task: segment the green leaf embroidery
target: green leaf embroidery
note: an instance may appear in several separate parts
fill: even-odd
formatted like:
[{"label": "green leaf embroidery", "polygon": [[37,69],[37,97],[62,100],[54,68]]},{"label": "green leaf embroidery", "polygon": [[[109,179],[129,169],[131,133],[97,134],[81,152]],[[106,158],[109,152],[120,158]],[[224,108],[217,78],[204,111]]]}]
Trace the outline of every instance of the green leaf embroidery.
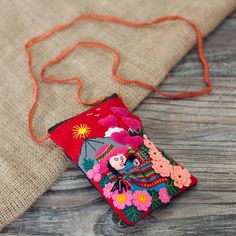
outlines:
[{"label": "green leaf embroidery", "polygon": [[168,182],[167,185],[168,191],[171,196],[175,195],[179,190],[179,188],[174,185],[174,181],[170,178],[168,178]]},{"label": "green leaf embroidery", "polygon": [[139,128],[139,132],[143,137],[144,133],[144,130],[141,128]]},{"label": "green leaf embroidery", "polygon": [[169,161],[172,166],[176,166],[176,165],[175,161],[171,158],[169,156],[166,152],[162,151],[161,152],[164,158],[165,157],[168,161],[169,159]]},{"label": "green leaf embroidery", "polygon": [[149,153],[149,147],[148,149],[145,145],[141,144],[139,147],[139,152],[138,150],[139,155],[144,159],[142,160],[148,160],[150,158]]},{"label": "green leaf embroidery", "polygon": [[151,208],[152,210],[156,210],[158,208],[162,205],[162,203],[159,199],[158,193],[156,191],[152,190],[153,191],[148,191],[150,195],[152,198]]},{"label": "green leaf embroidery", "polygon": [[135,152],[136,151],[132,148],[130,148],[129,151],[130,154],[134,154]]},{"label": "green leaf embroidery", "polygon": [[140,147],[140,149],[148,153],[149,153],[149,148],[147,147],[143,144],[142,144],[138,147]]},{"label": "green leaf embroidery", "polygon": [[86,159],[85,157],[83,164],[82,164],[85,171],[86,172],[91,169],[93,168],[94,164],[94,160],[90,159]]},{"label": "green leaf embroidery", "polygon": [[129,221],[132,222],[137,222],[139,219],[142,213],[134,206],[132,205],[133,206],[126,207],[123,211],[123,212],[126,216]]},{"label": "green leaf embroidery", "polygon": [[100,185],[103,189],[108,182],[109,184],[109,178],[107,177],[102,176],[101,180],[100,181]]}]

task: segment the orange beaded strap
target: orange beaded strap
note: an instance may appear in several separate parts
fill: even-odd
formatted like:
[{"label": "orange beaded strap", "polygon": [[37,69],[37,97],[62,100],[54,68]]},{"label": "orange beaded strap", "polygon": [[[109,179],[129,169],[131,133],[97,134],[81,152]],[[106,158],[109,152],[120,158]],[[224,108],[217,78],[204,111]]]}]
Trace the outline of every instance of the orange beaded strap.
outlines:
[{"label": "orange beaded strap", "polygon": [[93,105],[103,100],[107,96],[100,97],[86,102],[82,100],[80,94],[83,87],[83,81],[78,77],[74,77],[63,79],[59,79],[52,77],[47,77],[43,74],[48,67],[54,65],[62,60],[76,49],[80,47],[88,47],[101,48],[113,54],[112,74],[113,78],[117,81],[124,84],[133,84],[155,92],[162,96],[175,99],[179,99],[207,94],[212,91],[212,84],[209,77],[209,69],[207,60],[204,53],[202,35],[200,29],[196,24],[189,20],[180,16],[163,16],[150,21],[138,22],[134,22],[110,16],[91,14],[83,14],[64,24],[58,25],[47,32],[31,39],[25,44],[25,50],[28,61],[28,69],[32,82],[34,93],[34,100],[28,114],[28,127],[31,138],[35,141],[40,143],[43,142],[49,138],[48,134],[42,139],[38,138],[33,129],[33,117],[37,107],[39,92],[37,81],[32,68],[32,57],[30,52],[30,48],[58,32],[66,29],[76,23],[80,21],[88,19],[92,20],[110,22],[129,26],[130,27],[136,27],[141,28],[162,22],[179,20],[188,23],[194,30],[196,34],[199,58],[203,66],[204,73],[203,80],[206,85],[205,88],[198,90],[189,92],[187,91],[176,94],[171,94],[162,92],[151,84],[146,83],[136,80],[127,80],[117,75],[117,71],[120,64],[120,54],[113,48],[101,42],[85,42],[79,41],[73,45],[61,51],[58,55],[43,66],[40,73],[40,78],[42,81],[58,83],[77,83],[78,89],[77,96],[78,102],[84,105]]}]

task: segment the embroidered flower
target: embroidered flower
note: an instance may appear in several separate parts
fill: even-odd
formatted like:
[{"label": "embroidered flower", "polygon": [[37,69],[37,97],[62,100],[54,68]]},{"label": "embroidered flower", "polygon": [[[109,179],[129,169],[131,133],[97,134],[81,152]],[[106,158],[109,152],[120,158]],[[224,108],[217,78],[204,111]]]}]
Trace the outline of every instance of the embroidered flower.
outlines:
[{"label": "embroidered flower", "polygon": [[95,164],[93,168],[94,172],[99,172],[100,168],[100,164]]},{"label": "embroidered flower", "polygon": [[174,185],[180,188],[182,188],[184,186],[188,187],[190,185],[191,181],[191,175],[188,170],[183,168],[180,166],[175,166],[174,165],[173,170],[171,173],[171,177],[174,181]]},{"label": "embroidered flower", "polygon": [[148,139],[144,139],[144,145],[150,149],[155,149],[155,144],[151,141]]},{"label": "embroidered flower", "polygon": [[94,173],[93,169],[91,169],[86,173],[88,178],[91,179],[93,179],[94,175]]},{"label": "embroidered flower", "polygon": [[94,176],[93,180],[96,182],[99,182],[101,179],[101,174],[99,173],[95,173]]},{"label": "embroidered flower", "polygon": [[144,145],[150,149],[155,149],[156,148],[154,143],[150,140],[146,134],[143,135],[144,141]]},{"label": "embroidered flower", "polygon": [[168,203],[169,202],[171,198],[168,192],[167,188],[164,187],[160,189],[158,195],[159,193],[159,199],[160,199],[162,203]]},{"label": "embroidered flower", "polygon": [[139,191],[135,191],[133,195],[133,203],[137,208],[138,210],[143,211],[147,211],[151,204],[152,200],[152,198],[146,190],[137,190]]},{"label": "embroidered flower", "polygon": [[161,153],[158,149],[154,148],[156,149],[151,149],[149,154],[150,154],[151,159],[158,161],[159,160],[163,159],[163,157]]},{"label": "embroidered flower", "polygon": [[171,173],[172,169],[172,167],[169,163],[169,161],[164,158],[161,159],[152,161],[154,162],[151,163],[153,163],[152,167],[156,173],[160,174],[163,177],[169,177]]},{"label": "embroidered flower", "polygon": [[131,206],[132,202],[132,194],[130,190],[129,190],[125,192],[120,193],[116,190],[112,195],[113,203],[116,208],[120,209],[124,209],[126,205],[127,206]]},{"label": "embroidered flower", "polygon": [[111,192],[112,189],[114,185],[114,184],[110,182],[108,183],[107,183],[103,189],[103,193],[106,198],[110,199],[111,197],[114,193],[115,192]]},{"label": "embroidered flower", "polygon": [[99,173],[100,169],[100,164],[95,164],[93,167],[93,169],[88,170],[86,174],[87,174],[87,176],[91,181],[92,179],[96,182],[99,182],[101,179],[101,174]]}]

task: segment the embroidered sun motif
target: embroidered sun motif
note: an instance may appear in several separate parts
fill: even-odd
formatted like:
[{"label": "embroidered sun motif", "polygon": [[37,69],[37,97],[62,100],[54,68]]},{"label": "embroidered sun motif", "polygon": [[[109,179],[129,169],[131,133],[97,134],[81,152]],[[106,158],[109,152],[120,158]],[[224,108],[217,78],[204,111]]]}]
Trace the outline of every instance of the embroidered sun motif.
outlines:
[{"label": "embroidered sun motif", "polygon": [[91,130],[91,128],[86,124],[78,124],[80,125],[75,125],[72,130],[72,133],[73,137],[77,139],[78,138],[85,138],[90,134]]}]

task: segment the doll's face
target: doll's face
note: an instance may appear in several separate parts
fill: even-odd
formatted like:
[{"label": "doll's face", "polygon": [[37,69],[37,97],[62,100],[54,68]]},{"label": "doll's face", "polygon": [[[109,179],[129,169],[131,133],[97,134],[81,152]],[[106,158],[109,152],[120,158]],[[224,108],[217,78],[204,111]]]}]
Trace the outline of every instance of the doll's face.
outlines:
[{"label": "doll's face", "polygon": [[124,168],[125,167],[125,163],[127,159],[123,154],[120,154],[116,155],[110,158],[109,162],[112,167],[116,170],[120,170]]}]

